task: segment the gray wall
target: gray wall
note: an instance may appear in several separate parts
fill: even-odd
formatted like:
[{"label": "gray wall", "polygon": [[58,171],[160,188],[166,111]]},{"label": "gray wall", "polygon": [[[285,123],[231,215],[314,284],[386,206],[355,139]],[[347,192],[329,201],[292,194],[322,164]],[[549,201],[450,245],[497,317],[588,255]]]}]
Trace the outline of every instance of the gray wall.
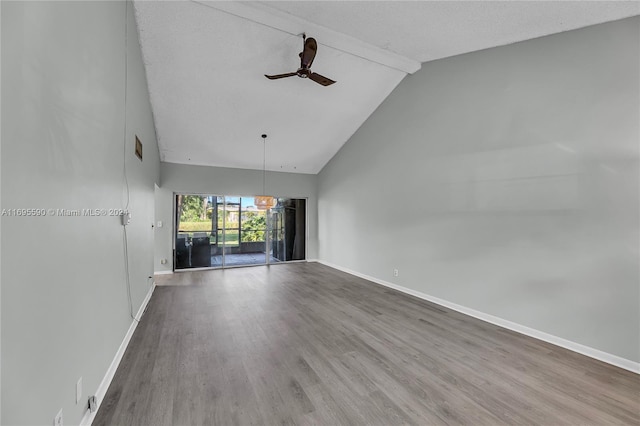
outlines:
[{"label": "gray wall", "polygon": [[[125,2],[2,2],[2,156],[1,160],[2,208],[116,209],[124,206],[123,156],[126,160],[132,220],[128,230],[133,309],[136,313],[150,287],[149,275],[153,274],[153,244],[154,184],[159,178],[159,157],[144,71],[131,4],[125,21]],[[2,366],[2,424],[51,424],[58,410],[63,407],[65,424],[78,424],[84,412],[88,396],[95,393],[132,321],[129,313],[123,258],[123,228],[118,217],[2,217]],[[129,61],[126,115],[126,150],[124,145],[125,53]],[[134,134],[144,143],[144,162],[140,162],[134,155]],[[75,388],[78,378],[83,377],[83,399],[75,404]],[[128,27],[128,48],[125,52],[125,22]]]},{"label": "gray wall", "polygon": [[[634,18],[428,63],[416,74],[407,77],[319,174],[318,186],[320,259],[334,264],[631,360],[640,362],[639,273],[638,231],[639,203],[639,18]],[[397,279],[392,276],[393,267],[400,269]]]},{"label": "gray wall", "polygon": [[[169,271],[173,269],[172,249],[173,251],[172,237],[174,193],[199,193],[203,194],[251,196],[262,192],[262,171],[252,170],[186,165],[162,162],[161,167],[161,182],[160,189],[156,191],[156,221],[162,221],[165,226],[156,229],[155,258],[155,272]],[[307,198],[307,214],[308,218],[307,229],[307,259],[316,259],[318,255],[317,198],[317,175],[272,172],[266,172],[266,192],[270,195],[281,197],[302,198]],[[164,265],[160,264],[161,259],[168,259],[168,263]]]}]

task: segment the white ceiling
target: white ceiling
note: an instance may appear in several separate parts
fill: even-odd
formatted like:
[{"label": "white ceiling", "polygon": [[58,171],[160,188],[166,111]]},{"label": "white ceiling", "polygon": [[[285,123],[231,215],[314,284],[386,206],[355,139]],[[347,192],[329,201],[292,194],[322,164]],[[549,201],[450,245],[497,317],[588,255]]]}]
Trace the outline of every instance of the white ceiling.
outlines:
[{"label": "white ceiling", "polygon": [[[316,174],[321,169],[407,74],[418,70],[422,62],[511,43],[640,14],[640,2],[585,1],[557,2],[529,1],[409,1],[312,1],[278,2],[168,1],[134,1],[136,16],[162,160],[168,162],[254,169],[262,169],[263,155],[261,133],[268,133],[266,164],[268,170]],[[298,55],[302,47],[301,32],[317,39],[319,46],[312,70],[338,82],[327,87],[295,77],[271,81],[262,76],[295,71],[299,65]]]}]

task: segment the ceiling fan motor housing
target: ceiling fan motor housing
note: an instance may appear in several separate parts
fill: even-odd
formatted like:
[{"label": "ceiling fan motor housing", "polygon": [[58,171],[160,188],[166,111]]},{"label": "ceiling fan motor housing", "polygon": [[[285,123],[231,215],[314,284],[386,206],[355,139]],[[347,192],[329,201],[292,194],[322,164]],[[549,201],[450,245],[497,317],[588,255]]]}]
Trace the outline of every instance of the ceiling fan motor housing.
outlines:
[{"label": "ceiling fan motor housing", "polygon": [[302,78],[308,78],[308,77],[311,72],[308,68],[299,68],[297,72],[298,76]]}]

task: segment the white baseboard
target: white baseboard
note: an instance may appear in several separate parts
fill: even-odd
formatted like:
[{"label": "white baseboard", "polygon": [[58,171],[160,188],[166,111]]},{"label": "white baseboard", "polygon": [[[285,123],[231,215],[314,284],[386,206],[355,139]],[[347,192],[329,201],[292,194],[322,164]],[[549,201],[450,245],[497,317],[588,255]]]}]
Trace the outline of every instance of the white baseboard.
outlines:
[{"label": "white baseboard", "polygon": [[81,420],[80,426],[90,426],[93,421],[111,383],[124,354],[126,349],[142,315],[144,312],[156,286],[154,281],[138,311],[127,332],[106,373],[95,394],[97,405],[97,409],[92,413],[88,408]]},{"label": "white baseboard", "polygon": [[154,271],[154,275],[160,275],[169,274],[173,274],[174,272],[169,270],[167,271]]},{"label": "white baseboard", "polygon": [[354,271],[322,260],[318,260],[319,263],[341,271],[364,279],[399,291],[459,312],[519,333],[531,337],[556,345],[635,373],[640,375],[640,363],[636,362],[593,348],[522,325],[488,314],[463,306],[414,290]]}]

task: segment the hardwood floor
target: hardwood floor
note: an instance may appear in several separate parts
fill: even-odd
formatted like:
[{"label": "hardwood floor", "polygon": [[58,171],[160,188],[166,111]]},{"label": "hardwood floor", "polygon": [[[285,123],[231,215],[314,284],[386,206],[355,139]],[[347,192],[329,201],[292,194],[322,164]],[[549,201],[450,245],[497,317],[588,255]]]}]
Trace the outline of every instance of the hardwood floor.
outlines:
[{"label": "hardwood floor", "polygon": [[93,425],[252,425],[299,424],[336,425],[461,424],[476,425],[519,424],[529,425],[640,424],[640,376],[555,346],[501,328],[313,262],[236,269],[186,272],[163,277],[165,286],[157,287],[94,421]]}]

